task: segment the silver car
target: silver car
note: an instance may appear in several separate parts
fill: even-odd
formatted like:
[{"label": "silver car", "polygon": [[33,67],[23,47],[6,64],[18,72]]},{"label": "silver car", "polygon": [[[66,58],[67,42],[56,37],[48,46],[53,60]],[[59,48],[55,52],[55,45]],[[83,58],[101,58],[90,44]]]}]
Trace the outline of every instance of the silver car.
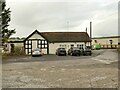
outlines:
[{"label": "silver car", "polygon": [[33,50],[32,55],[33,56],[42,56],[42,52],[40,48],[37,48]]}]

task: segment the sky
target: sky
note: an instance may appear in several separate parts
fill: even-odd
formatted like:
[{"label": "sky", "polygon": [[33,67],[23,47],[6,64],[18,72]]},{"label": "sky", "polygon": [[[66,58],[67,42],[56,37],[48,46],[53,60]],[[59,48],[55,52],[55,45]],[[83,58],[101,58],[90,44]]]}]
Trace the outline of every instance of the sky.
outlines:
[{"label": "sky", "polygon": [[90,28],[90,22],[92,22],[92,37],[97,37],[114,36],[118,36],[118,4],[119,0],[6,0],[7,9],[8,8],[10,8],[11,12],[11,22],[8,24],[10,24],[9,29],[16,29],[16,34],[15,34],[10,37],[26,37],[32,33],[33,31],[37,29],[40,32],[85,32],[87,26],[88,35],[89,34]]}]

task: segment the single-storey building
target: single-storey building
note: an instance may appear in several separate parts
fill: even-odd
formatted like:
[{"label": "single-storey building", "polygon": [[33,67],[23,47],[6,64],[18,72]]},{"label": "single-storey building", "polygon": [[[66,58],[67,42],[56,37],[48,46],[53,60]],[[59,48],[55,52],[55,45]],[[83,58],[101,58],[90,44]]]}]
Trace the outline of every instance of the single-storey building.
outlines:
[{"label": "single-storey building", "polygon": [[120,42],[120,36],[109,36],[107,37],[96,37],[92,38],[92,45],[95,45],[96,43],[101,45],[101,48],[111,48],[111,44],[113,48],[118,48],[119,46],[118,45]]},{"label": "single-storey building", "polygon": [[102,37],[95,37],[91,39],[88,34],[87,32],[40,32],[36,30],[35,31],[28,36],[28,37],[23,40],[11,40],[7,43],[10,43],[6,46],[9,46],[6,48],[10,50],[8,50],[10,53],[11,48],[11,44],[14,44],[15,47],[22,47],[20,48],[24,49],[25,53],[29,55],[31,54],[33,49],[37,48],[41,48],[43,53],[46,54],[55,54],[57,48],[62,47],[66,48],[67,51],[70,47],[74,46],[77,47],[79,47],[81,45],[86,46],[84,45],[88,46],[92,45],[90,44],[91,42],[93,47],[95,43],[96,45],[96,43],[101,45],[101,48],[111,48],[111,44],[112,42],[112,47],[115,48],[119,48],[118,43],[120,46],[120,36],[116,36]]},{"label": "single-storey building", "polygon": [[9,53],[11,52],[11,45],[14,45],[16,47],[21,47],[19,48],[24,49],[24,44],[23,40],[8,40],[8,42],[3,44],[5,45],[2,47],[4,50],[4,52]]},{"label": "single-storey building", "polygon": [[67,51],[70,47],[74,46],[77,47],[81,46],[79,45],[87,46],[85,45],[90,46],[91,39],[90,38],[87,32],[40,32],[36,30],[34,32],[27,37],[24,41],[24,45],[25,53],[29,55],[30,54],[32,54],[32,50],[36,48],[41,48],[42,52],[45,54],[55,54],[57,48],[62,47],[66,48]]}]

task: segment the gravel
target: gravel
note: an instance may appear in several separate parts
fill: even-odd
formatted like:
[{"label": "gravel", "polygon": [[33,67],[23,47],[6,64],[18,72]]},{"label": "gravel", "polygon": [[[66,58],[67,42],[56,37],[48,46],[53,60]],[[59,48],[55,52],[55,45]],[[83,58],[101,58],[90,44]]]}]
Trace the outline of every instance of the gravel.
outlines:
[{"label": "gravel", "polygon": [[[117,62],[112,59],[117,59],[117,52],[116,52],[113,50],[100,50],[98,51],[94,50],[94,54],[96,51],[97,55],[93,56],[79,56],[81,57],[75,56],[59,56],[51,55],[40,57],[35,57],[27,58],[31,61],[27,62],[22,62],[23,58],[21,61],[3,63],[3,72],[2,83],[4,88],[48,88],[91,88],[114,88],[118,87],[118,69]],[[110,60],[108,61],[113,61],[112,63],[106,64],[105,63],[100,61],[100,59],[104,60],[105,62],[106,58],[107,60],[110,55]],[[94,57],[97,60],[93,60]],[[33,59],[34,61],[34,62],[32,61]]]}]

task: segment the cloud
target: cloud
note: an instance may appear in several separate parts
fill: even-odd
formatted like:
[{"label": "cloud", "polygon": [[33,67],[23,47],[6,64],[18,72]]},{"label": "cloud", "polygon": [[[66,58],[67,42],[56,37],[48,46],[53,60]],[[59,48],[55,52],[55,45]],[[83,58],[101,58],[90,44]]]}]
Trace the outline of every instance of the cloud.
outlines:
[{"label": "cloud", "polygon": [[[118,0],[95,0],[80,0],[82,1],[76,0],[77,1],[70,0],[66,0],[66,2],[62,0],[62,1],[57,2],[58,0],[57,1],[51,0],[48,3],[47,0],[43,2],[44,1],[39,0],[39,2],[36,0],[33,3],[33,0],[27,1],[29,0],[25,0],[25,2],[22,0],[6,0],[7,2],[7,6],[11,8],[12,12],[11,15],[11,19],[10,28],[16,28],[17,33],[14,35],[12,36],[25,36],[29,34],[34,30],[37,29],[42,32],[51,31],[85,31],[85,29],[87,26],[89,31],[89,22],[91,21],[93,22],[94,30],[95,30],[93,33],[94,36],[103,36],[109,35],[107,36],[113,35],[117,35],[117,32],[114,30],[117,30],[117,23],[116,23],[118,18],[116,17],[117,15],[117,5]],[[105,33],[110,30],[114,33]],[[109,28],[105,27],[107,26],[109,26]],[[104,29],[105,28],[106,28],[106,31]]]}]

